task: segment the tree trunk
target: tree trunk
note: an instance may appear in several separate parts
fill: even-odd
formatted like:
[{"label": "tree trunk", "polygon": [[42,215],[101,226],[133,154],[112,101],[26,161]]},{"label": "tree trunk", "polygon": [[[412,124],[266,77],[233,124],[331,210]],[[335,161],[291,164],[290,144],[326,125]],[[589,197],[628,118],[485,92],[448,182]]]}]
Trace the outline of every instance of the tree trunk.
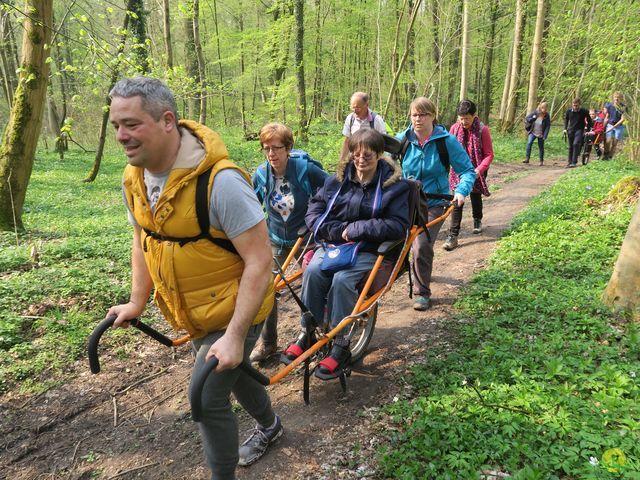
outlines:
[{"label": "tree trunk", "polygon": [[499,14],[499,0],[494,0],[492,4],[490,18],[490,22],[489,41],[487,47],[487,65],[484,78],[481,112],[481,117],[485,123],[488,123],[492,104],[492,72],[494,55],[496,26]]},{"label": "tree trunk", "polygon": [[382,116],[386,119],[400,76],[409,53],[409,50],[413,47],[410,43],[411,35],[410,33],[413,28],[419,8],[422,2],[421,0],[417,0],[415,3],[409,19],[409,25],[407,26],[407,30],[405,34],[405,42],[404,51],[393,77],[383,112]]},{"label": "tree trunk", "polygon": [[469,39],[469,0],[463,0],[462,31],[461,60],[460,89],[459,100],[461,101],[467,98],[468,69]]},{"label": "tree trunk", "polygon": [[219,80],[219,84],[220,96],[223,116],[224,126],[228,125],[227,115],[225,102],[224,83],[221,52],[220,43],[220,38],[218,20],[217,5],[217,1],[213,0],[213,6],[214,22],[216,38],[216,43],[218,63]]},{"label": "tree trunk", "polygon": [[22,213],[38,140],[41,128],[46,94],[49,67],[46,61],[48,54],[44,47],[50,43],[53,25],[52,0],[26,0],[24,10],[30,13],[23,22],[23,35],[21,68],[13,105],[0,148],[0,230],[23,230]]},{"label": "tree trunk", "polygon": [[165,46],[166,61],[167,67],[169,70],[173,69],[173,51],[171,33],[170,10],[170,4],[169,0],[163,0],[163,34]]},{"label": "tree trunk", "polygon": [[132,36],[135,40],[135,44],[133,46],[133,51],[141,74],[145,75],[150,72],[149,59],[149,50],[147,46],[146,21],[146,15],[144,8],[143,0],[130,0],[127,8],[132,14],[131,22]]},{"label": "tree trunk", "polygon": [[[105,100],[105,107],[103,113],[99,135],[97,151],[92,168],[89,174],[83,181],[88,182],[94,181],[99,171],[103,155],[107,128],[109,121],[109,110],[111,99],[107,93]],[[130,16],[125,12],[122,31],[116,53],[114,58],[120,58],[124,51],[127,38]],[[117,81],[120,74],[120,61],[113,66],[109,85],[107,92],[111,90]],[[131,12],[132,3],[137,0],[128,0],[126,9]]]},{"label": "tree trunk", "polygon": [[507,105],[505,115],[502,126],[502,131],[510,131],[514,125],[517,107],[517,96],[520,80],[520,74],[522,54],[521,48],[524,31],[525,0],[516,0],[516,19],[514,32],[511,75]]},{"label": "tree trunk", "polygon": [[603,295],[603,301],[610,306],[629,312],[635,320],[640,320],[640,202],[639,202],[630,223],[611,277]]},{"label": "tree trunk", "polygon": [[537,100],[538,82],[540,66],[540,60],[541,56],[546,4],[545,0],[538,0],[537,5],[537,9],[536,20],[531,59],[527,108],[526,112],[531,112],[537,107]]},{"label": "tree trunk", "polygon": [[207,112],[207,94],[205,66],[205,62],[200,39],[199,14],[199,0],[193,0],[193,36],[197,62],[199,86],[199,94],[200,108],[199,123],[206,124]]},{"label": "tree trunk", "polygon": [[505,73],[505,78],[503,84],[503,88],[498,118],[499,118],[501,124],[505,120],[507,105],[509,92],[510,88],[511,72],[512,68],[512,60],[513,44],[511,44],[510,47],[506,70]]},{"label": "tree trunk", "polygon": [[322,40],[323,37],[321,29],[321,0],[315,0],[316,15],[315,20],[315,34],[316,34],[314,50],[314,72],[313,76],[314,80],[313,87],[313,101],[311,118],[315,118],[321,116],[323,92],[323,79],[321,62]]},{"label": "tree trunk", "polygon": [[[247,138],[248,132],[248,127],[246,117],[246,103],[245,94],[244,83],[243,81],[240,88],[241,110],[241,120],[243,131],[244,137]],[[240,41],[240,65],[241,79],[244,78],[245,68],[244,41]],[[238,16],[239,26],[239,30],[242,38],[244,38],[244,17],[241,15]],[[242,0],[240,0],[240,11],[243,11],[242,4]]]},{"label": "tree trunk", "polygon": [[304,0],[296,0],[295,7],[296,34],[295,49],[295,66],[297,81],[298,105],[298,114],[299,120],[298,135],[301,141],[307,142],[307,128],[306,93],[304,67]]},{"label": "tree trunk", "polygon": [[[185,43],[185,65],[187,75],[196,83],[198,79],[198,62],[195,50],[193,23],[193,14],[191,10],[193,9],[193,1],[187,0],[188,10],[184,19],[183,24],[186,38]],[[197,93],[197,85],[186,100],[187,108],[187,116],[192,119],[200,116],[200,102]]]},{"label": "tree trunk", "polygon": [[3,80],[4,93],[10,109],[13,104],[13,96],[16,89],[18,81],[16,75],[17,65],[12,54],[14,49],[12,45],[13,39],[11,32],[10,16],[8,12],[3,12],[0,16],[0,69],[2,74]]},{"label": "tree trunk", "polygon": [[590,68],[590,54],[592,49],[591,45],[592,35],[592,31],[594,16],[596,8],[596,1],[592,0],[591,5],[588,16],[587,27],[587,35],[586,33],[583,61],[582,69],[580,77],[577,83],[577,88],[576,92],[579,97],[582,91],[582,86],[586,75]]}]

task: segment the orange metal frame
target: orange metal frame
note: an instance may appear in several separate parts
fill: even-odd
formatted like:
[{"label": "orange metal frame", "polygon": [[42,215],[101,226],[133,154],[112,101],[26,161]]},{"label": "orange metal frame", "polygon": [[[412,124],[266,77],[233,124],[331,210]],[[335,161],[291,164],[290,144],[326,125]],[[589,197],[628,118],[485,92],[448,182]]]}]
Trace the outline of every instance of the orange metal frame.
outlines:
[{"label": "orange metal frame", "polygon": [[[370,296],[367,295],[384,259],[384,255],[378,256],[351,314],[343,319],[338,325],[324,335],[313,345],[293,361],[270,378],[270,385],[277,383],[324,346],[341,331],[371,309],[376,304],[380,297],[388,291],[395,281],[402,267],[403,261],[409,253],[412,243],[423,230],[422,227],[414,225],[411,229],[389,279],[384,287]],[[283,279],[279,273],[274,277],[274,285],[276,292],[284,289],[287,283],[291,283],[302,276],[302,270],[300,268],[289,276]],[[284,273],[295,257],[305,238],[299,237],[282,266],[282,270]],[[450,205],[441,216],[424,225],[428,228],[445,220],[453,210],[454,206]],[[189,341],[191,337],[187,335],[173,340],[173,346],[179,346]]]}]

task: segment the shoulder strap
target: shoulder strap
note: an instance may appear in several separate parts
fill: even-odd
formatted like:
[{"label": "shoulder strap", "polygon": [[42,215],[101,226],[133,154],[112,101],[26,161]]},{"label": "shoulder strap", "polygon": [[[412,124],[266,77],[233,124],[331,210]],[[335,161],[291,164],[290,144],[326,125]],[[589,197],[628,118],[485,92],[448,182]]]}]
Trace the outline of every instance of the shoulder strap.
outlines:
[{"label": "shoulder strap", "polygon": [[208,186],[212,168],[211,167],[199,175],[197,179],[195,199],[196,207],[196,211],[198,222],[201,232],[201,238],[206,238],[217,245],[232,253],[239,254],[230,240],[212,237],[209,232],[210,223],[209,218]]},{"label": "shoulder strap", "polygon": [[289,161],[293,161],[295,165],[296,175],[297,180],[304,190],[307,196],[311,196],[313,192],[312,191],[311,184],[308,175],[308,165],[310,158],[307,153],[301,150],[292,150],[290,156]]},{"label": "shoulder strap", "polygon": [[409,144],[408,136],[405,134],[400,146],[399,157],[399,162],[402,166],[402,162],[407,150],[408,150]]},{"label": "shoulder strap", "polygon": [[254,187],[254,191],[257,195],[266,185],[266,166],[263,162],[263,164],[259,165],[256,170],[255,174],[257,178],[257,183]]},{"label": "shoulder strap", "polygon": [[448,174],[450,170],[450,162],[448,150],[446,146],[446,136],[442,137],[438,137],[435,141],[439,155],[440,160],[443,165]]},{"label": "shoulder strap", "polygon": [[377,114],[376,112],[372,111],[371,110],[371,115],[370,128],[374,129],[375,122],[375,118]]}]

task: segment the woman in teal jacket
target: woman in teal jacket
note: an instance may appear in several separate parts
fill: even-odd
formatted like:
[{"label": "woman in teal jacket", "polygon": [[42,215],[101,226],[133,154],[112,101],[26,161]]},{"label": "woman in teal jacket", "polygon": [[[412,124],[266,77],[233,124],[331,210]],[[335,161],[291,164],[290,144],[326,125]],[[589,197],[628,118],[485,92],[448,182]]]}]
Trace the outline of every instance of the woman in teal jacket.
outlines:
[{"label": "woman in teal jacket", "polygon": [[[445,127],[437,124],[435,104],[425,97],[418,97],[411,104],[410,109],[411,125],[397,137],[402,141],[406,137],[409,142],[402,164],[403,176],[421,181],[425,193],[450,194],[448,177],[450,165],[461,179],[454,192],[454,202],[461,206],[472,188],[476,177],[474,168],[466,152],[454,136],[450,135]],[[414,309],[422,311],[429,309],[431,293],[430,285],[434,253],[434,244],[442,223],[438,223],[429,229],[430,242],[425,233],[418,235],[412,246],[412,268],[414,275]],[[443,214],[446,201],[429,199],[428,204],[428,212],[423,212],[429,222]]]}]

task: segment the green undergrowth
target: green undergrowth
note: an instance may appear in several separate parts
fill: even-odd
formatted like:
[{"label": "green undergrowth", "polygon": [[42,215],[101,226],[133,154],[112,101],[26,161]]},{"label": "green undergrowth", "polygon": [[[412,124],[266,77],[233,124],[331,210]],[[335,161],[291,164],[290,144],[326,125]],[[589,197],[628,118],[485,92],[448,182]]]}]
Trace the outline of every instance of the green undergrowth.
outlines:
[{"label": "green undergrowth", "polygon": [[640,170],[615,162],[597,162],[571,172],[533,201],[517,219],[501,241],[486,270],[478,274],[456,305],[461,317],[451,323],[454,346],[434,348],[424,363],[413,368],[411,378],[415,393],[409,398],[385,407],[393,425],[386,446],[378,453],[383,477],[403,479],[479,479],[490,472],[506,473],[517,479],[640,479],[640,326],[615,316],[599,299],[608,280],[634,208],[626,206],[613,210],[601,203],[615,182],[626,174],[638,175]]}]

